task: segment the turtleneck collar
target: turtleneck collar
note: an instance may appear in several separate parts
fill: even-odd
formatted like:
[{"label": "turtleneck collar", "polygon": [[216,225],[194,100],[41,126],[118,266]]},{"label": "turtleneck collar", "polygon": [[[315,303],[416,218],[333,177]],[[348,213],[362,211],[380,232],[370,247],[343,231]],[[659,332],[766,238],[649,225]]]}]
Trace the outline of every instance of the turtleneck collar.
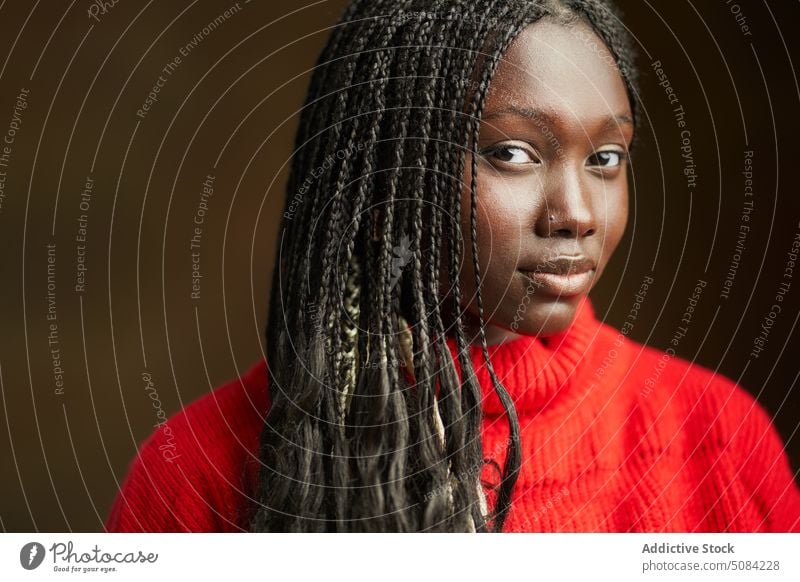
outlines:
[{"label": "turtleneck collar", "polygon": [[[523,336],[498,344],[488,346],[488,352],[496,375],[508,392],[515,404],[518,415],[523,416],[564,409],[583,396],[586,387],[575,381],[576,371],[597,330],[598,324],[591,301],[587,295],[579,305],[571,326],[558,334],[547,336]],[[495,392],[480,344],[468,345],[471,360],[481,387],[484,416],[502,415],[504,411],[498,396]],[[455,338],[448,338],[447,342],[455,361],[457,370],[461,374]]]}]

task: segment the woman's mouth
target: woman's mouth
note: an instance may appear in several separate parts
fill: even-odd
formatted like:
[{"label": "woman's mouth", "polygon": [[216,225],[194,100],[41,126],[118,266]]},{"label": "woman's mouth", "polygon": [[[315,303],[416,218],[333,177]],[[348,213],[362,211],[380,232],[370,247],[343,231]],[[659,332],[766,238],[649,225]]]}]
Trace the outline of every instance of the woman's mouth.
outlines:
[{"label": "woman's mouth", "polygon": [[591,288],[595,273],[594,269],[581,273],[575,273],[567,275],[539,272],[530,272],[520,271],[527,278],[536,286],[536,291],[540,290],[547,294],[556,296],[567,297],[588,293]]},{"label": "woman's mouth", "polygon": [[559,257],[558,259],[542,264],[534,270],[520,270],[523,276],[527,278],[535,287],[534,292],[540,290],[545,294],[563,297],[569,297],[587,293],[591,288],[596,272],[594,262],[582,257]]}]

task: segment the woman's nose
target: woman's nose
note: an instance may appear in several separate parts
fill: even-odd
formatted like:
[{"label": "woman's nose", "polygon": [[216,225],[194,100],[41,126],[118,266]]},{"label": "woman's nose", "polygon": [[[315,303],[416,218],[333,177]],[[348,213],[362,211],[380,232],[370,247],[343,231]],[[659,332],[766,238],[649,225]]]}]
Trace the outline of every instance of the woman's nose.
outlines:
[{"label": "woman's nose", "polygon": [[571,170],[564,170],[560,176],[552,181],[546,188],[546,194],[536,222],[536,231],[539,236],[546,237],[580,238],[592,235],[596,230],[596,215],[591,194],[587,185],[583,183],[578,173]]}]

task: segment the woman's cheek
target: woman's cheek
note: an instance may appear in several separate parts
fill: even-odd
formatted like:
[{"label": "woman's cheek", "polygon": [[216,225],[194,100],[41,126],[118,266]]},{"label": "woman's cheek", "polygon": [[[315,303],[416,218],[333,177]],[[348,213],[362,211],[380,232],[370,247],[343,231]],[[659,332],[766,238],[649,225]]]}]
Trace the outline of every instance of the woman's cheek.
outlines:
[{"label": "woman's cheek", "polygon": [[[513,177],[500,176],[494,168],[481,166],[479,170],[477,184],[477,240],[484,306],[491,309],[503,301],[503,296],[511,292],[516,267],[524,253],[522,240],[527,229],[534,229],[530,219],[537,194],[528,181]],[[471,202],[471,170],[469,164],[462,183],[461,202],[461,225],[464,244],[464,261],[462,265],[460,278],[465,297],[474,303],[476,285],[472,249]]]},{"label": "woman's cheek", "polygon": [[629,214],[628,194],[627,185],[621,189],[616,199],[616,203],[611,206],[606,216],[606,227],[604,230],[605,241],[604,242],[604,254],[605,262],[607,262],[613,254],[621,241],[626,228]]}]

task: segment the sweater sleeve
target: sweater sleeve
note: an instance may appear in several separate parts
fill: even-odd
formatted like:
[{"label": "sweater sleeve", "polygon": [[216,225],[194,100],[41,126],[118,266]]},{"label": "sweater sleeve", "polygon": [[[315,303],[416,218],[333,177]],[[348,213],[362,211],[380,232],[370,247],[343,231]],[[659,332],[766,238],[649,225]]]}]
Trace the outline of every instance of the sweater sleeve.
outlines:
[{"label": "sweater sleeve", "polygon": [[241,377],[233,378],[211,392],[186,405],[162,424],[142,443],[136,456],[127,468],[127,474],[113,503],[105,525],[108,532],[243,532],[258,467],[258,445],[268,404],[266,362],[261,358]]},{"label": "sweater sleeve", "polygon": [[751,507],[754,514],[760,516],[747,529],[751,531],[784,532],[800,532],[800,493],[783,442],[768,413],[747,390],[730,381],[729,386],[732,392],[725,416],[727,425],[727,445],[725,455],[736,468],[736,479],[745,497],[743,501]]},{"label": "sweater sleeve", "polygon": [[128,468],[127,474],[113,503],[105,525],[107,532],[169,532],[214,531],[215,524],[206,501],[205,482],[202,476],[198,475],[187,451],[181,451],[181,443],[175,436],[176,419],[172,419],[154,432],[142,445]]}]

